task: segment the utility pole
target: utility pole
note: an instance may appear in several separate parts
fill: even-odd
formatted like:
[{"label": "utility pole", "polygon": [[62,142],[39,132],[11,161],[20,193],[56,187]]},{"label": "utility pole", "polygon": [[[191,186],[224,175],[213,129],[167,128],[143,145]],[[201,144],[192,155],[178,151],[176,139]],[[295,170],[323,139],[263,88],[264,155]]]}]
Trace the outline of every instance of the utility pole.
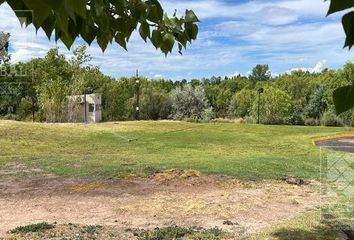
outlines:
[{"label": "utility pole", "polygon": [[139,120],[140,110],[140,84],[139,73],[137,69],[136,72],[136,120]]},{"label": "utility pole", "polygon": [[260,88],[257,90],[258,94],[258,112],[257,116],[258,114],[257,120],[257,124],[260,124],[260,107],[261,95],[264,91],[264,89],[262,88]]},{"label": "utility pole", "polygon": [[84,95],[84,123],[87,123],[87,99],[86,94],[87,96],[87,91],[85,88]]},{"label": "utility pole", "polygon": [[85,87],[84,94],[84,122],[87,123],[88,123],[87,114],[87,94],[92,94],[93,91],[91,87],[87,87],[86,89]]}]

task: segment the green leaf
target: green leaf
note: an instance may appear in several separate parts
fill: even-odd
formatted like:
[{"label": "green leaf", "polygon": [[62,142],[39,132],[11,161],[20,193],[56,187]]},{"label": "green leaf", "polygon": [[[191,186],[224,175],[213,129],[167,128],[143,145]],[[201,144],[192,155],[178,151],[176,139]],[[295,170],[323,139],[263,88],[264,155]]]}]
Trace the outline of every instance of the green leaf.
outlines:
[{"label": "green leaf", "polygon": [[68,27],[69,17],[66,12],[65,9],[62,8],[61,10],[56,13],[55,18],[56,16],[56,28],[58,28],[63,32],[68,35]]},{"label": "green leaf", "polygon": [[83,39],[90,45],[96,37],[97,35],[97,29],[96,27],[91,25],[84,21],[80,34]]},{"label": "green leaf", "polygon": [[47,39],[50,39],[53,31],[55,27],[55,17],[53,16],[48,17],[43,23],[42,26],[41,26],[44,31],[45,32],[47,37],[49,38]]},{"label": "green leaf", "polygon": [[127,4],[126,0],[111,0],[111,3],[114,5],[115,9],[119,15],[123,15],[124,13],[125,7],[126,9]]},{"label": "green leaf", "polygon": [[190,23],[199,22],[199,20],[195,14],[194,11],[190,10],[186,10],[185,15],[185,21],[186,23]]},{"label": "green leaf", "polygon": [[170,19],[172,23],[172,27],[176,28],[178,31],[182,31],[183,19],[179,19],[176,17],[174,17]]},{"label": "green leaf", "polygon": [[111,22],[112,22],[111,24],[112,26],[115,30],[125,34],[127,31],[127,24],[125,19],[121,18],[116,18],[118,19],[112,19]]},{"label": "green leaf", "polygon": [[148,36],[150,39],[150,27],[148,23],[146,22],[142,22],[140,26],[139,31],[140,35],[144,40],[146,43]]},{"label": "green leaf", "polygon": [[137,8],[139,11],[140,19],[145,20],[146,20],[146,19],[148,15],[148,5],[145,3],[140,3]]},{"label": "green leaf", "polygon": [[188,39],[189,41],[194,40],[197,38],[198,32],[199,30],[197,25],[196,24],[188,23],[185,26],[185,32],[188,37]]},{"label": "green leaf", "polygon": [[347,86],[336,89],[333,94],[334,104],[335,104],[336,112],[338,115],[349,110],[354,107],[354,85],[350,86]]},{"label": "green leaf", "polygon": [[110,41],[111,40],[110,33],[105,32],[101,32],[99,31],[97,35],[97,42],[100,47],[104,53],[104,51],[105,51],[108,45],[108,44]]},{"label": "green leaf", "polygon": [[349,8],[350,8],[354,7],[354,1],[352,0],[331,0],[330,5],[329,12],[328,10],[327,16],[334,13],[345,10]]},{"label": "green leaf", "polygon": [[354,44],[354,27],[353,23],[354,19],[354,12],[351,12],[343,16],[342,21],[343,27],[346,34],[346,38],[344,47],[349,47],[349,50]]},{"label": "green leaf", "polygon": [[168,33],[163,36],[163,40],[161,46],[160,45],[161,50],[165,53],[172,52],[173,47],[175,42],[175,39],[173,35],[169,33]]},{"label": "green leaf", "polygon": [[170,28],[175,26],[174,25],[174,24],[168,16],[167,13],[164,13],[163,19],[165,26],[170,27]]},{"label": "green leaf", "polygon": [[47,18],[52,14],[52,9],[48,6],[44,0],[22,0],[25,5],[26,5],[28,9],[33,11],[33,23],[34,25],[37,29],[41,27],[42,24],[45,20]]},{"label": "green leaf", "polygon": [[46,2],[48,5],[49,6],[55,11],[57,11],[63,7],[64,1],[60,0],[62,1],[56,0],[46,0]]},{"label": "green leaf", "polygon": [[160,46],[162,41],[162,33],[158,30],[153,30],[151,38],[151,41],[157,50]]},{"label": "green leaf", "polygon": [[125,37],[122,33],[117,33],[115,37],[115,41],[122,47],[126,50],[127,50],[126,42]]},{"label": "green leaf", "polygon": [[103,0],[94,0],[96,1],[92,1],[90,2],[94,4],[91,5],[93,9],[96,16],[102,16],[100,15],[104,12],[105,6]]},{"label": "green leaf", "polygon": [[66,0],[66,5],[68,5],[73,9],[75,13],[83,17],[87,16],[86,15],[86,12],[87,0]]},{"label": "green leaf", "polygon": [[188,41],[186,35],[182,33],[181,33],[177,35],[177,41],[179,41],[183,46],[185,48],[187,47],[187,43]]},{"label": "green leaf", "polygon": [[157,23],[163,19],[163,10],[160,4],[157,0],[150,0],[146,2],[149,6],[147,19],[155,23]]}]

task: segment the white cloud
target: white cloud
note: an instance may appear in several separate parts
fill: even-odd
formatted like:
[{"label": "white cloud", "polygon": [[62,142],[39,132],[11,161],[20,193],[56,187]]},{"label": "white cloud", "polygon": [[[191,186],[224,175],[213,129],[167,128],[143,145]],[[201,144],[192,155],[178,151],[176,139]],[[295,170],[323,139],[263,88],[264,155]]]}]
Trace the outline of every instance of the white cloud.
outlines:
[{"label": "white cloud", "polygon": [[161,74],[156,74],[155,73],[154,78],[162,78],[164,76]]},{"label": "white cloud", "polygon": [[313,73],[320,73],[324,68],[324,66],[326,62],[326,60],[322,60],[322,61],[317,62],[315,66],[312,68],[293,68],[290,70],[285,72],[290,73],[294,71],[301,71]]},{"label": "white cloud", "polygon": [[[240,3],[236,1],[232,3],[228,3],[218,0],[201,0],[193,1],[187,0],[177,1],[169,0],[162,3],[169,13],[173,13],[176,8],[179,13],[183,12],[186,8],[194,10],[198,16],[203,20],[211,18],[245,19],[250,18],[264,21],[268,21],[271,23],[276,23],[278,22],[282,24],[292,22],[301,17],[311,18],[314,17],[325,17],[329,5],[329,3],[322,0],[256,0]],[[266,14],[267,19],[263,14]]]}]

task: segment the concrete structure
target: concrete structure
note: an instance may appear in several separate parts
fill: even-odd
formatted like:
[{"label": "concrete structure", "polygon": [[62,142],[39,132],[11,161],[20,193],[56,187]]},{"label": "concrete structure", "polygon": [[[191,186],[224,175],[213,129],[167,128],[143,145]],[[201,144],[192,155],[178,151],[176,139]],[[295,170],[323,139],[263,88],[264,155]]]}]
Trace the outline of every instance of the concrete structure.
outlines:
[{"label": "concrete structure", "polygon": [[102,121],[102,94],[85,94],[87,95],[82,95],[70,96],[69,99],[69,117],[68,115],[69,121],[94,123]]}]

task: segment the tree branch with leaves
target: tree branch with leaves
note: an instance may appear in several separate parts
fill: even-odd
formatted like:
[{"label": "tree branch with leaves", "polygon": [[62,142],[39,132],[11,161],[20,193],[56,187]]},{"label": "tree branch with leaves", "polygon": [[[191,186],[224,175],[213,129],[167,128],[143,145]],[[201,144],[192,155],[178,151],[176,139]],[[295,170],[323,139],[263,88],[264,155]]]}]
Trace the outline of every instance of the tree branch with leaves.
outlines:
[{"label": "tree branch with leaves", "polygon": [[[340,114],[349,110],[354,107],[354,79],[352,79],[352,85],[339,88],[334,91],[333,96],[334,102],[336,109],[337,114]],[[347,12],[342,18],[342,23],[346,36],[344,47],[352,48],[354,44],[354,11]],[[350,9],[354,8],[354,0],[331,0],[329,9],[327,15],[329,15]]]},{"label": "tree branch with leaves", "polygon": [[134,30],[138,29],[140,36],[146,42],[148,38],[156,48],[161,50],[165,54],[171,53],[176,44],[180,53],[187,45],[197,38],[198,32],[198,18],[192,10],[186,10],[184,16],[178,18],[176,13],[170,18],[164,11],[158,0],[78,0],[0,0],[0,5],[7,2],[13,10],[21,22],[27,26],[31,24],[37,29],[43,29],[49,39],[54,34],[56,41],[60,40],[65,44],[67,48],[70,48],[76,39],[80,37],[90,45],[95,39],[103,52],[107,48],[108,44],[115,42],[125,49],[127,49],[127,44]]}]

